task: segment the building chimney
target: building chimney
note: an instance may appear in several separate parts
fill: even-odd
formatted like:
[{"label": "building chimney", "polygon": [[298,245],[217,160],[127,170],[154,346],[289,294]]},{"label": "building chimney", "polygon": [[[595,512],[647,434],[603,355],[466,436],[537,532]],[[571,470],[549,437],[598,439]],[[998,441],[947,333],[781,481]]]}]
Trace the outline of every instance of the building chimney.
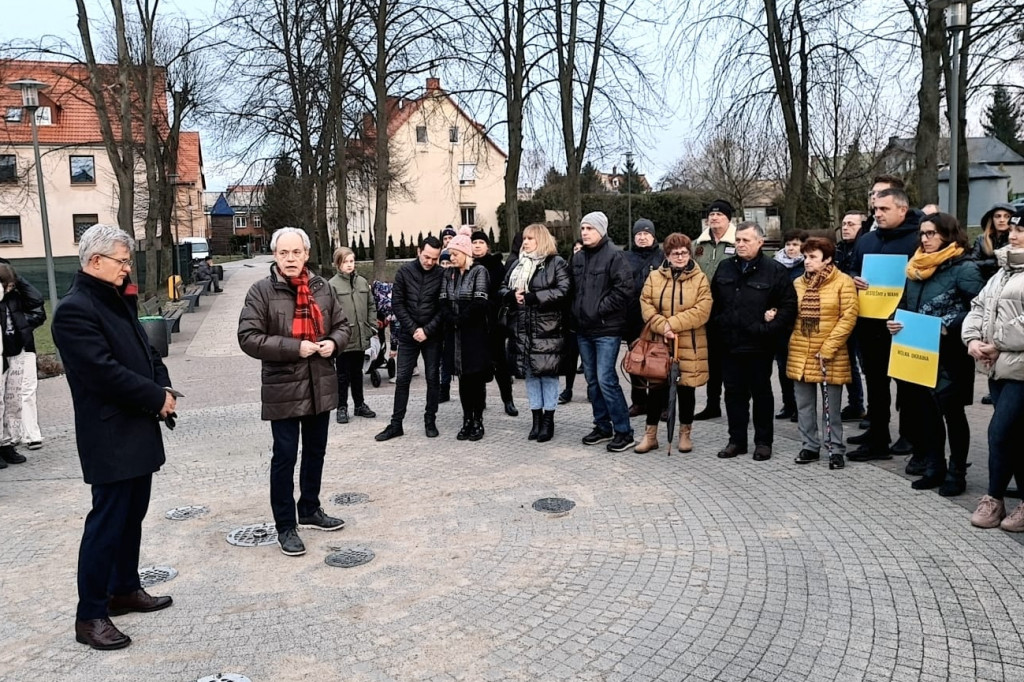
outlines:
[{"label": "building chimney", "polygon": [[437,93],[441,91],[440,79],[435,77],[428,77],[426,80],[426,89],[427,93]]}]

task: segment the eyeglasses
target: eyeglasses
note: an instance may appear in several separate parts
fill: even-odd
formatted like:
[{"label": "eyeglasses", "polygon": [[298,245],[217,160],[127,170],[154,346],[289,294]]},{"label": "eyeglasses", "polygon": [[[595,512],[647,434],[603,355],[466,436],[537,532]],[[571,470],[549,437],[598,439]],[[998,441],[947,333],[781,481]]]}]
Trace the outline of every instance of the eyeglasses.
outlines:
[{"label": "eyeglasses", "polygon": [[669,258],[680,258],[688,256],[690,252],[687,250],[683,250],[679,251],[673,251],[669,253]]},{"label": "eyeglasses", "polygon": [[936,236],[938,232],[934,230],[921,230],[920,233],[920,239],[930,239]]},{"label": "eyeglasses", "polygon": [[131,268],[134,262],[133,259],[120,259],[104,254],[95,254],[101,257],[117,262],[122,268]]}]

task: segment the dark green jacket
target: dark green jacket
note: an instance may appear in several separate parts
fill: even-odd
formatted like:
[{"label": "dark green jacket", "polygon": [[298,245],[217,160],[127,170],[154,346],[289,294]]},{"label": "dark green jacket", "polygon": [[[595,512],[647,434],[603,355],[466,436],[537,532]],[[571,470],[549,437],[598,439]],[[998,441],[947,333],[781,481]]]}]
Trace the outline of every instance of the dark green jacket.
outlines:
[{"label": "dark green jacket", "polygon": [[328,281],[351,326],[351,333],[348,344],[341,352],[362,352],[369,348],[370,339],[377,332],[376,307],[369,284],[365,278],[354,272],[350,275],[337,274]]}]

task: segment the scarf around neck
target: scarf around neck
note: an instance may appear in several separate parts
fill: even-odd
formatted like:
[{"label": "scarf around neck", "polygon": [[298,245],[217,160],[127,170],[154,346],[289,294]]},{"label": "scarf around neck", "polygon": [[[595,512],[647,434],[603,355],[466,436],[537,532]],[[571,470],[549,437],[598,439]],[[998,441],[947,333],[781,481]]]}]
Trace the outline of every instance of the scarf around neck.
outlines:
[{"label": "scarf around neck", "polygon": [[521,251],[519,255],[519,259],[509,278],[509,288],[514,291],[529,292],[529,283],[541,263],[545,260],[546,256],[541,255],[536,251],[529,253]]},{"label": "scarf around neck", "polygon": [[913,280],[922,281],[928,279],[933,276],[938,267],[947,261],[960,256],[964,253],[964,249],[955,243],[951,243],[944,248],[932,253],[926,253],[919,247],[908,263],[905,271],[908,278]]},{"label": "scarf around neck", "polygon": [[785,266],[787,269],[791,269],[803,262],[804,258],[802,253],[794,258],[787,255],[784,248],[775,253],[774,260]]},{"label": "scarf around neck", "polygon": [[803,277],[806,287],[804,295],[800,302],[799,316],[801,325],[801,333],[805,336],[810,336],[818,332],[820,328],[821,306],[820,289],[822,285],[831,275],[835,268],[834,263],[829,263],[817,273],[804,273]]},{"label": "scarf around neck", "polygon": [[292,336],[297,339],[318,342],[324,335],[324,324],[322,312],[311,294],[309,286],[310,273],[308,269],[304,267],[300,275],[293,278],[285,277],[286,281],[296,292],[296,300],[295,311],[292,323]]}]

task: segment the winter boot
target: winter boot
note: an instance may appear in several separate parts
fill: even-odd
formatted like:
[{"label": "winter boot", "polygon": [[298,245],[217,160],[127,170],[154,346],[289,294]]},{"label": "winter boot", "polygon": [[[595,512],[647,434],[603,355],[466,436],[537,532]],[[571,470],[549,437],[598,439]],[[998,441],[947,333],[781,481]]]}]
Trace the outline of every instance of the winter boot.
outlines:
[{"label": "winter boot", "polygon": [[461,441],[469,439],[469,437],[473,429],[474,421],[472,415],[468,413],[464,415],[462,427],[458,432],[456,438]]},{"label": "winter boot", "polygon": [[947,471],[945,457],[941,455],[930,459],[928,463],[927,469],[923,477],[913,482],[911,487],[916,490],[924,490],[933,489],[941,486],[945,480]]},{"label": "winter boot", "polygon": [[938,492],[941,496],[948,497],[960,495],[966,490],[966,470],[965,463],[959,463],[951,461],[948,468],[945,479],[940,487]]},{"label": "winter boot", "polygon": [[528,436],[528,440],[535,440],[538,438],[542,420],[543,410],[537,409],[532,410],[533,424]]},{"label": "winter boot", "polygon": [[537,442],[541,443],[550,441],[552,439],[554,431],[554,411],[543,411],[541,419],[540,429],[537,438]]},{"label": "winter boot", "polygon": [[485,432],[482,420],[482,413],[478,410],[473,418],[471,418],[471,430],[468,436],[468,440],[473,441],[480,441],[485,434]]},{"label": "winter boot", "polygon": [[693,447],[691,438],[692,430],[692,424],[681,424],[678,444],[677,448],[680,453],[687,453],[691,452]]},{"label": "winter boot", "polygon": [[645,432],[641,442],[634,447],[634,452],[639,453],[645,453],[656,449],[660,446],[657,439],[658,425],[649,425],[645,427]]}]

